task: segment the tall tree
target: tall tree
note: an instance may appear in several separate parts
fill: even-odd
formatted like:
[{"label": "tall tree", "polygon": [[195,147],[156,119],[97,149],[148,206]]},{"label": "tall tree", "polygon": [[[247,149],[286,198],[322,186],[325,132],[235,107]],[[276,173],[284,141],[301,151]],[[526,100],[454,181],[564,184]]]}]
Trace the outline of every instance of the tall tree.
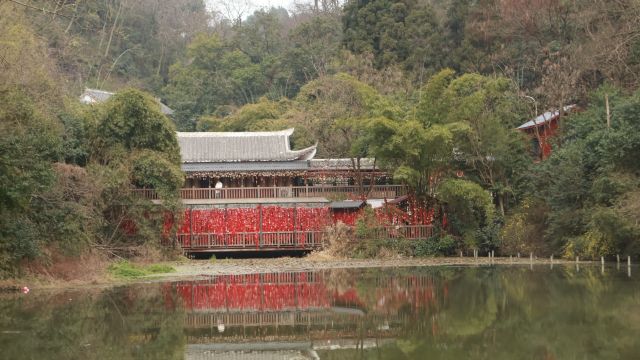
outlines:
[{"label": "tall tree", "polygon": [[344,9],[343,23],[344,29],[344,44],[346,48],[356,53],[372,53],[375,58],[375,64],[379,69],[394,64],[400,64],[407,70],[412,72],[414,79],[418,81],[442,67],[442,29],[431,6],[414,0],[383,0],[361,1],[353,0],[346,3]]}]

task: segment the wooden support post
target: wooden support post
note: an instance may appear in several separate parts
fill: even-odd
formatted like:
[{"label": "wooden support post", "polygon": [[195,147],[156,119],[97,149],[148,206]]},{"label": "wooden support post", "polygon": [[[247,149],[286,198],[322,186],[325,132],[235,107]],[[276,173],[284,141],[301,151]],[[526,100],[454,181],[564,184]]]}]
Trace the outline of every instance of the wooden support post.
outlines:
[{"label": "wooden support post", "polygon": [[225,204],[224,211],[224,215],[223,215],[225,227],[223,230],[224,234],[223,235],[223,242],[226,248],[228,245],[228,232],[226,228],[226,225],[228,220],[228,216],[227,212],[228,208],[228,204]]},{"label": "wooden support post", "polygon": [[263,209],[262,205],[259,205],[259,210],[260,208],[259,215],[259,244],[261,248],[263,244]]},{"label": "wooden support post", "polygon": [[628,267],[631,267],[631,256],[628,256],[627,261]]},{"label": "wooden support post", "polygon": [[297,243],[296,231],[297,225],[297,203],[294,204],[293,215],[293,242],[295,246]]},{"label": "wooden support post", "polygon": [[193,207],[189,207],[189,215],[190,219],[189,224],[189,246],[191,247],[193,243],[193,214],[192,216]]},{"label": "wooden support post", "polygon": [[601,256],[601,264],[603,267],[605,263],[604,256]]},{"label": "wooden support post", "polygon": [[619,264],[620,262],[620,256],[618,253],[616,256],[617,263]]},{"label": "wooden support post", "polygon": [[534,258],[533,260],[533,252],[531,252],[530,255],[530,262],[533,262]]}]

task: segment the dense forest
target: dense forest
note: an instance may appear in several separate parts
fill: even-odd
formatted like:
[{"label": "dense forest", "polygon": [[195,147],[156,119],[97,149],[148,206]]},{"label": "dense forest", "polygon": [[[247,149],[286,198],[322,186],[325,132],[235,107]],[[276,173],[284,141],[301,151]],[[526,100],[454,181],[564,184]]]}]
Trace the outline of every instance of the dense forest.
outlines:
[{"label": "dense forest", "polygon": [[[165,215],[178,209],[177,193],[182,181],[175,130],[226,131],[295,129],[294,145],[299,148],[318,141],[320,157],[374,157],[426,205],[448,215],[449,229],[463,240],[456,247],[495,249],[505,254],[523,252],[593,257],[616,254],[640,255],[640,134],[640,4],[635,0],[378,0],[314,1],[291,10],[276,8],[259,10],[249,15],[231,11],[232,6],[208,7],[204,0],[7,0],[0,4],[0,274],[8,275],[30,261],[51,262],[57,254],[77,255],[88,249],[112,249],[116,245],[154,243],[168,231],[161,226]],[[574,103],[582,110],[563,119],[551,158],[534,163],[528,139],[514,128],[537,114]],[[119,94],[103,105],[84,107],[76,100],[85,87],[115,91]],[[131,185],[154,187],[167,199],[162,208],[130,195]],[[154,95],[176,110],[172,121],[160,113]]]}]

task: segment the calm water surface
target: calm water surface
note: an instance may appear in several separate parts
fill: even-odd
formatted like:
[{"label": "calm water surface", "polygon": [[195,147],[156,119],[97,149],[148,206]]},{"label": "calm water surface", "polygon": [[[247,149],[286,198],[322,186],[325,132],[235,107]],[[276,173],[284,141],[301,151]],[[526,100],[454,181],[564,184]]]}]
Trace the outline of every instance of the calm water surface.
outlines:
[{"label": "calm water surface", "polygon": [[493,267],[440,267],[430,268],[342,270],[212,277],[204,280],[143,284],[107,289],[78,290],[53,293],[35,290],[27,294],[0,294],[0,359],[584,359],[640,359],[640,269],[634,267],[630,278],[625,268],[608,267],[602,272],[600,267],[548,267],[497,266]]}]

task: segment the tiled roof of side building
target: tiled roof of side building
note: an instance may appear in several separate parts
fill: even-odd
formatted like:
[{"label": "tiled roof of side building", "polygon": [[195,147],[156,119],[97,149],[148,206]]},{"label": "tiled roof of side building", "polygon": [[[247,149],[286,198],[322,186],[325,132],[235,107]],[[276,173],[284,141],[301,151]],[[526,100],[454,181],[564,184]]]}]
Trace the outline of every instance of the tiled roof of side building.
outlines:
[{"label": "tiled roof of side building", "polygon": [[[314,159],[310,161],[310,170],[353,170],[353,164],[351,158],[342,158],[338,159]],[[360,158],[360,168],[363,170],[372,170],[374,166],[375,159],[371,158]]]},{"label": "tiled roof of side building", "polygon": [[[523,130],[534,127],[539,126],[551,121],[556,118],[560,116],[560,112],[558,110],[546,112],[527,122],[521,125],[517,129]],[[575,109],[577,105],[573,105],[563,106],[563,113],[569,112]]]},{"label": "tiled roof of side building", "polygon": [[334,209],[358,209],[364,206],[366,202],[362,201],[334,201],[329,204],[329,208]]},{"label": "tiled roof of side building", "polygon": [[240,162],[283,162],[301,160],[311,160],[316,154],[316,145],[300,150],[291,150],[289,138],[295,129],[287,129],[287,130],[267,132],[178,132],[177,135],[183,163],[217,163]]},{"label": "tiled roof of side building", "polygon": [[[116,93],[102,90],[86,88],[80,97],[80,102],[86,104],[100,103],[106,101]],[[174,111],[170,108],[164,104],[158,99],[156,99],[160,107],[161,112],[166,115],[173,115]]]}]

